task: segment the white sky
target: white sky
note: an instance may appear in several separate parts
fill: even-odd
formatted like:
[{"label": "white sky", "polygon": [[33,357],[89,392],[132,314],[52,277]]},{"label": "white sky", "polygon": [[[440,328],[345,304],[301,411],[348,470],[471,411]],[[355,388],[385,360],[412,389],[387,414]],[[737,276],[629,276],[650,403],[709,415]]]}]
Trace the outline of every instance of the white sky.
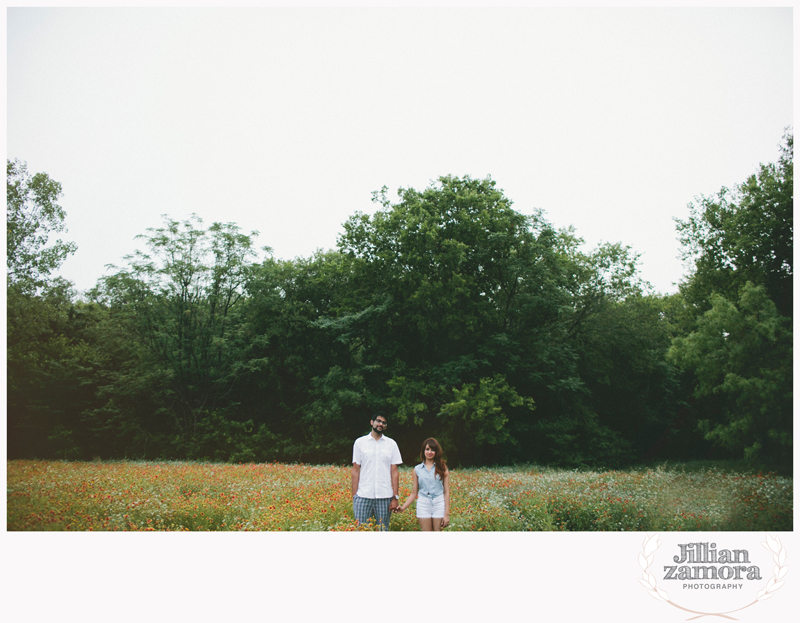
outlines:
[{"label": "white sky", "polygon": [[374,212],[370,194],[383,186],[423,188],[442,174],[492,176],[521,213],[543,208],[549,221],[560,228],[572,225],[589,244],[620,241],[642,254],[641,273],[660,292],[672,292],[684,273],[672,217],[686,218],[692,199],[744,181],[760,164],[777,160],[783,129],[793,124],[792,9],[455,9],[310,8],[306,9],[9,9],[7,15],[7,157],[27,161],[30,173],[44,171],[63,185],[68,232],[63,239],[75,241],[79,250],[66,261],[60,273],[84,290],[143,242],[133,237],[161,224],[161,213],[180,220],[195,212],[206,222],[236,222],[244,231],[259,230],[258,246],[272,246],[275,257],[287,259],[334,247],[343,222],[356,211]]}]

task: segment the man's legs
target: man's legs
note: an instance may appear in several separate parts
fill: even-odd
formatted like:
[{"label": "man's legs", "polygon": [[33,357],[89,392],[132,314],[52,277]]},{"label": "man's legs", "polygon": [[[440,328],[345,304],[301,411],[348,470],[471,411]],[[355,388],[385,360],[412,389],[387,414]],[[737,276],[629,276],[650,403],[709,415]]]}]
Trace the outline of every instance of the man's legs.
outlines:
[{"label": "man's legs", "polygon": [[376,499],[362,498],[356,495],[353,500],[353,510],[356,521],[360,524],[367,524],[371,518],[374,518],[380,531],[388,531],[391,515],[389,508],[392,498]]},{"label": "man's legs", "polygon": [[391,518],[391,514],[389,508],[392,498],[387,498],[383,499],[375,499],[375,512],[376,520],[381,531],[389,531],[389,523]]},{"label": "man's legs", "polygon": [[370,518],[375,515],[374,499],[363,498],[356,495],[353,499],[353,507],[354,517],[359,524],[367,524]]}]

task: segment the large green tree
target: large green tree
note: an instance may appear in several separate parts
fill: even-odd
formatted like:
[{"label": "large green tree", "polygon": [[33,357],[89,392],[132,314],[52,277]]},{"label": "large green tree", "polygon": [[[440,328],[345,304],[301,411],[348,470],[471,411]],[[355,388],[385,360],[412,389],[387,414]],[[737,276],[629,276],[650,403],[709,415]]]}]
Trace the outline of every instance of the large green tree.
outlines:
[{"label": "large green tree", "polygon": [[[636,276],[636,258],[622,245],[604,245],[589,253],[581,252],[582,242],[569,231],[557,232],[536,211],[531,217],[518,213],[492,180],[445,176],[423,191],[400,189],[398,202],[389,201],[385,188],[374,195],[381,208],[371,216],[357,214],[348,220],[338,247],[350,260],[351,292],[359,292],[329,318],[320,318],[319,326],[337,334],[337,339],[351,345],[362,379],[372,379],[371,395],[382,397],[397,412],[395,434],[407,443],[425,433],[440,435],[458,461],[477,463],[523,460],[557,461],[574,464],[620,461],[631,454],[631,444],[599,417],[588,382],[594,373],[591,366],[580,367],[588,352],[585,337],[592,322],[644,288]],[[320,381],[331,388],[343,375],[339,372]],[[655,388],[648,400],[657,401],[664,397]],[[633,357],[636,349],[631,340],[625,357]],[[654,349],[663,357],[664,338]],[[622,321],[613,325],[614,330],[625,331]]]},{"label": "large green tree", "polygon": [[53,180],[45,173],[29,174],[25,162],[7,160],[7,286],[29,293],[47,285],[51,275],[76,248],[74,243],[60,240],[50,241],[51,233],[65,231],[65,211],[56,203],[62,194],[61,184]]},{"label": "large green tree", "polygon": [[151,391],[162,392],[161,418],[166,420],[159,429],[174,432],[178,451],[188,456],[216,456],[213,445],[236,430],[223,430],[234,418],[226,417],[237,382],[247,364],[244,354],[250,339],[242,315],[246,283],[252,266],[254,232],[250,235],[242,234],[234,224],[215,223],[205,229],[199,217],[194,216],[181,223],[167,218],[163,227],[150,229],[144,237],[147,251],[138,250],[126,258],[127,266],[102,279],[93,296],[96,302],[108,309],[118,327],[141,345],[137,360],[138,374],[118,373],[113,380],[108,403],[95,413],[99,417],[120,417],[116,395],[126,395],[137,388],[146,391],[140,384],[141,378],[152,377]]},{"label": "large green tree", "polygon": [[[353,301],[349,313],[336,319],[340,327],[345,320],[360,332],[360,365],[379,369],[381,386],[373,389],[398,411],[394,421],[410,441],[426,431],[437,434],[449,443],[451,456],[468,461],[480,460],[482,449],[516,440],[508,412],[531,410],[531,396],[521,396],[506,378],[509,368],[498,364],[508,332],[528,324],[521,316],[533,307],[539,308],[539,324],[556,318],[558,301],[548,300],[544,290],[558,293],[545,275],[547,263],[555,264],[552,248],[556,235],[542,220],[517,213],[493,181],[445,176],[426,190],[400,189],[398,203],[389,201],[385,188],[374,195],[381,208],[372,216],[357,214],[347,221],[338,248],[358,264],[357,290],[368,295]],[[538,301],[524,296],[525,290],[537,288],[542,292]],[[356,339],[356,332],[340,333],[343,339]],[[538,261],[539,271],[530,270]]]},{"label": "large green tree", "polygon": [[792,333],[790,320],[778,313],[764,286],[755,286],[747,282],[738,301],[731,302],[721,295],[712,295],[712,307],[699,318],[697,329],[687,336],[675,340],[669,352],[670,359],[695,375],[694,397],[698,399],[697,407],[705,416],[700,421],[700,427],[708,439],[732,451],[735,456],[756,461],[791,474],[793,440],[792,407]]},{"label": "large green tree", "polygon": [[689,373],[695,408],[704,437],[737,456],[791,472],[792,412],[792,374],[793,216],[793,135],[786,133],[778,162],[759,166],[758,172],[730,191],[724,188],[715,196],[701,198],[698,205],[690,205],[690,218],[677,223],[686,258],[694,261],[694,270],[680,287],[686,305],[679,315],[684,330],[670,349],[670,359]]},{"label": "large green tree", "polygon": [[685,220],[676,220],[685,259],[694,263],[694,270],[681,288],[688,302],[703,312],[711,307],[711,295],[715,293],[724,296],[730,301],[736,301],[747,282],[763,286],[781,315],[792,317],[793,287],[793,134],[787,133],[781,146],[780,157],[776,163],[762,164],[757,172],[732,189],[723,188],[715,195],[700,197],[697,203],[690,204],[690,217]]},{"label": "large green tree", "polygon": [[[66,380],[74,377],[72,363],[80,346],[65,335],[65,328],[73,294],[69,283],[52,275],[76,247],[74,243],[51,239],[52,233],[65,231],[65,212],[57,203],[62,193],[61,185],[44,173],[29,174],[25,162],[7,160],[7,289],[6,294],[8,451],[10,457],[50,455],[60,447],[59,442],[52,443],[48,439],[58,427],[64,427],[64,414],[72,406],[65,391],[71,384]],[[73,454],[68,447],[66,455]]]}]

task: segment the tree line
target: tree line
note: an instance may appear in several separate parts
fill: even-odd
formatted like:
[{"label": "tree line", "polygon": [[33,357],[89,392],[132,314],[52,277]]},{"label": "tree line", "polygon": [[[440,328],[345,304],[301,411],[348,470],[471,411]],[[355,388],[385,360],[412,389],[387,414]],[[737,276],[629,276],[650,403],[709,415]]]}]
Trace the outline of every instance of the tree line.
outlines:
[{"label": "tree line", "polygon": [[30,176],[24,163],[7,160],[7,266],[8,458],[143,458],[348,463],[354,438],[364,433],[371,415],[381,409],[389,415],[389,433],[411,457],[423,437],[438,437],[454,466],[532,462],[566,466],[618,466],[665,459],[740,458],[766,468],[792,472],[792,134],[786,133],[777,162],[764,165],[741,185],[695,201],[677,229],[689,270],[675,295],[658,294],[639,276],[637,255],[621,243],[605,243],[588,252],[574,229],[555,229],[538,210],[529,216],[516,211],[493,180],[443,176],[424,190],[400,189],[394,202],[385,188],[372,195],[378,207],[372,216],[357,212],[345,222],[335,249],[292,260],[275,260],[233,222],[205,225],[197,215],[180,222],[167,218],[140,236],[141,247],[84,294],[53,273],[76,246],[50,237],[64,228],[60,185],[43,172]]}]

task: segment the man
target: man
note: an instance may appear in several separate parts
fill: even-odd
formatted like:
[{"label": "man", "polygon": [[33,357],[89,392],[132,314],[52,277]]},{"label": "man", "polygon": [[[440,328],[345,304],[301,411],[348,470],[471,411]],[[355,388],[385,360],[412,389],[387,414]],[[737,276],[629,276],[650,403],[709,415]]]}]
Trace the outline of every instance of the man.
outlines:
[{"label": "man", "polygon": [[359,524],[365,524],[373,517],[381,531],[388,531],[391,514],[398,507],[399,491],[399,476],[398,465],[403,463],[396,442],[383,435],[388,423],[384,412],[380,411],[373,416],[370,422],[372,429],[371,433],[357,439],[354,444],[351,477],[354,517]]}]

